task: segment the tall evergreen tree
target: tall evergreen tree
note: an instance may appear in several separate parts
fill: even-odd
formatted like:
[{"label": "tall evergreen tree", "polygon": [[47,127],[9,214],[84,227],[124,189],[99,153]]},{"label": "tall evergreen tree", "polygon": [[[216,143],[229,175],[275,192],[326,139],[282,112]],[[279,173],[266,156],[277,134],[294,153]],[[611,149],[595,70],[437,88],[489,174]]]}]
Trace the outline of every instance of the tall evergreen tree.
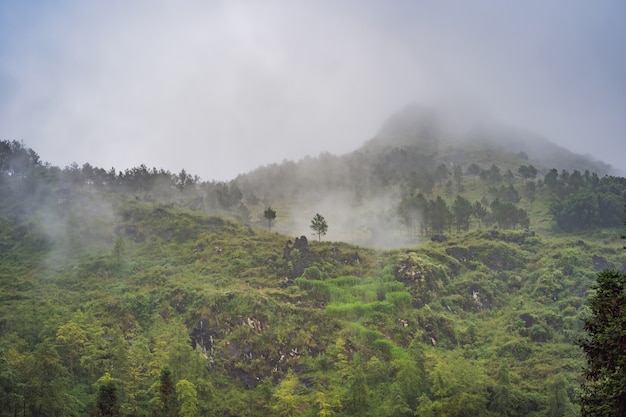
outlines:
[{"label": "tall evergreen tree", "polygon": [[582,417],[601,416],[626,416],[626,355],[624,355],[626,344],[626,276],[618,271],[606,270],[599,273],[595,287],[595,292],[589,299],[590,316],[584,321],[584,328],[588,335],[579,342],[586,355],[587,365],[585,372],[586,379],[582,385],[581,404]]},{"label": "tall evergreen tree", "polygon": [[433,232],[438,234],[442,234],[445,228],[448,224],[448,221],[451,216],[450,210],[447,204],[444,199],[439,196],[434,200],[430,200],[428,208],[428,216],[431,227]]},{"label": "tall evergreen tree", "polygon": [[604,270],[598,276],[595,286],[595,292],[589,299],[589,306],[591,313],[584,323],[584,329],[588,334],[579,342],[586,355],[587,361],[587,368],[585,372],[585,380],[582,385],[581,404],[581,415],[585,417],[610,415],[621,416],[626,415],[626,358],[624,352],[626,345],[626,275],[614,270]]},{"label": "tall evergreen tree", "polygon": [[420,390],[422,387],[422,380],[425,376],[423,372],[420,372],[420,367],[411,359],[404,360],[400,360],[398,364],[399,370],[396,377],[396,382],[395,382],[400,390],[402,401],[409,408],[415,408],[417,405],[417,399],[421,393]]},{"label": "tall evergreen tree", "polygon": [[93,417],[105,417],[103,416],[121,417],[122,413],[118,401],[118,395],[117,386],[108,373],[107,373],[98,381],[99,383],[98,396],[97,396],[95,408],[93,412]]},{"label": "tall evergreen tree", "polygon": [[272,221],[276,218],[276,212],[270,205],[264,212],[264,218],[268,220],[268,230],[271,231],[271,225]]},{"label": "tall evergreen tree", "polygon": [[455,183],[456,188],[459,193],[464,191],[463,182],[463,173],[462,169],[459,165],[455,165],[454,169],[453,170],[453,176]]},{"label": "tall evergreen tree", "polygon": [[354,416],[363,416],[368,405],[368,391],[364,373],[359,367],[356,371],[353,377],[347,393],[347,398],[345,402],[347,414]]},{"label": "tall evergreen tree", "polygon": [[276,388],[273,394],[270,408],[273,415],[281,417],[290,417],[296,415],[300,401],[300,397],[296,392],[299,385],[299,380],[294,371],[290,369],[285,377]]},{"label": "tall evergreen tree", "polygon": [[513,406],[511,387],[509,372],[509,368],[506,362],[503,362],[500,367],[496,379],[496,384],[493,391],[493,394],[490,405],[490,409],[495,412],[498,417],[508,417],[511,413]]},{"label": "tall evergreen tree", "polygon": [[171,375],[171,371],[167,368],[165,368],[161,371],[160,378],[160,384],[158,394],[158,411],[157,415],[167,417],[175,417],[177,414],[177,404],[175,390]]},{"label": "tall evergreen tree", "polygon": [[389,403],[386,409],[385,417],[408,417],[413,415],[413,411],[406,401],[403,393],[399,383],[395,383],[391,384],[391,386],[388,399]]},{"label": "tall evergreen tree", "polygon": [[196,417],[199,415],[198,408],[198,397],[195,385],[187,380],[183,379],[177,382],[176,387],[177,397],[180,404],[180,410],[179,417]]},{"label": "tall evergreen tree", "polygon": [[570,415],[569,411],[570,407],[569,400],[567,394],[567,379],[562,375],[557,375],[549,385],[549,399],[547,417],[566,417]]},{"label": "tall evergreen tree", "polygon": [[457,195],[452,207],[452,211],[454,215],[456,226],[457,233],[469,230],[470,224],[470,219],[474,211],[471,202],[460,195]]}]

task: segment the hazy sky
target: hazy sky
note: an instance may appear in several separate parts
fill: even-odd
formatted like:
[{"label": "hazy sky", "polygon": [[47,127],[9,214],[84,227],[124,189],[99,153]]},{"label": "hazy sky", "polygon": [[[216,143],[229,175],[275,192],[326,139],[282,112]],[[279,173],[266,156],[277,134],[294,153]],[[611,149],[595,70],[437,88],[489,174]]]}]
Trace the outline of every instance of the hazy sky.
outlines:
[{"label": "hazy sky", "polygon": [[226,180],[265,164],[317,154],[323,151],[339,154],[352,151],[371,138],[389,115],[411,102],[427,105],[447,103],[481,109],[499,120],[537,132],[577,153],[589,154],[626,171],[626,4],[625,0],[357,1],[313,1],[60,0],[56,1],[6,0],[0,1],[0,139],[22,140],[44,159],[63,168],[73,162],[120,170],[143,164],[177,172],[184,168],[206,180]]}]

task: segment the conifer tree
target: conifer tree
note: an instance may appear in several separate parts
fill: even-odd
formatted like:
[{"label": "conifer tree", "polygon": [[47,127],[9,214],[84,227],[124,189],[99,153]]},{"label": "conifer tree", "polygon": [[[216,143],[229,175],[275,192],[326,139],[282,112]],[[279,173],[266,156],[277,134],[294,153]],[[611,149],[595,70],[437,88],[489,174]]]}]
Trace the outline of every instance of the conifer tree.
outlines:
[{"label": "conifer tree", "polygon": [[474,208],[469,200],[466,199],[460,195],[457,195],[452,207],[452,211],[455,220],[457,233],[464,231],[468,231],[470,226],[470,219],[474,212]]},{"label": "conifer tree", "polygon": [[276,218],[276,212],[270,205],[264,212],[264,218],[268,220],[268,231],[271,231],[271,225],[272,221]]},{"label": "conifer tree", "polygon": [[407,403],[400,384],[396,382],[391,385],[389,395],[389,403],[385,415],[389,417],[408,417],[413,415],[413,411]]},{"label": "conifer tree", "polygon": [[581,404],[581,413],[583,417],[612,415],[617,416],[626,416],[626,356],[624,350],[626,343],[626,275],[614,270],[605,270],[599,273],[594,289],[595,293],[589,297],[589,307],[591,314],[584,320],[584,330],[588,333],[579,343],[587,357],[587,367],[585,371],[585,380],[582,385]]},{"label": "conifer tree", "polygon": [[368,391],[364,373],[359,367],[353,377],[347,393],[346,408],[349,414],[355,416],[363,416],[368,405]]},{"label": "conifer tree", "polygon": [[300,400],[296,391],[299,385],[299,381],[297,375],[290,369],[285,377],[277,387],[272,397],[271,410],[273,415],[281,417],[290,417],[296,414]]},{"label": "conifer tree", "polygon": [[411,359],[406,359],[398,362],[399,370],[396,377],[396,383],[399,388],[402,395],[402,399],[405,405],[410,408],[415,408],[417,405],[417,399],[421,393],[420,390],[422,383],[422,379],[424,376],[417,364]]},{"label": "conifer tree", "polygon": [[626,416],[626,357],[623,350],[626,345],[626,276],[616,271],[606,270],[599,274],[595,288],[595,292],[589,299],[589,307],[592,314],[584,321],[584,328],[588,335],[579,343],[587,356],[587,368],[585,372],[586,381],[582,385],[581,405],[582,416],[594,416],[607,415]]},{"label": "conifer tree", "polygon": [[570,406],[567,394],[567,379],[562,375],[557,375],[549,385],[549,396],[548,411],[547,413],[548,417],[565,417],[571,415],[569,412]]},{"label": "conifer tree", "polygon": [[173,417],[177,415],[177,405],[174,385],[171,376],[171,372],[168,368],[164,368],[161,372],[160,377],[160,384],[158,394],[158,416]]},{"label": "conifer tree", "polygon": [[490,409],[495,412],[498,417],[507,417],[509,416],[513,406],[512,392],[509,373],[509,368],[506,362],[503,362],[500,367],[496,379],[496,384],[493,390],[493,395],[491,401]]},{"label": "conifer tree", "polygon": [[98,417],[110,416],[115,417],[121,417],[122,415],[118,401],[118,393],[116,384],[107,372],[98,382],[99,384],[98,395],[93,416]]},{"label": "conifer tree", "polygon": [[196,417],[199,415],[198,408],[198,400],[197,391],[195,385],[187,380],[183,379],[177,382],[176,387],[177,397],[180,404],[180,410],[179,417]]},{"label": "conifer tree", "polygon": [[414,414],[418,417],[434,417],[435,415],[433,408],[433,402],[426,394],[422,394],[418,400],[418,406]]}]

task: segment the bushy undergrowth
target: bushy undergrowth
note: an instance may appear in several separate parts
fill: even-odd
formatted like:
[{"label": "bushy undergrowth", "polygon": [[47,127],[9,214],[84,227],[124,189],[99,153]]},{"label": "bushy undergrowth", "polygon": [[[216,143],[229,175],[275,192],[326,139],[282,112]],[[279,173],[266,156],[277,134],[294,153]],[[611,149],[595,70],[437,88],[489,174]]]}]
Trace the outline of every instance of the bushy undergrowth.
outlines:
[{"label": "bushy undergrowth", "polygon": [[424,243],[408,249],[377,250],[336,242],[310,242],[275,233],[191,208],[193,201],[180,191],[178,203],[159,203],[154,199],[96,192],[88,187],[77,187],[76,191],[44,196],[51,211],[33,209],[25,216],[5,201],[0,223],[0,415],[90,415],[103,389],[114,390],[122,415],[145,416],[161,412],[163,385],[170,378],[177,407],[207,416],[324,415],[544,416],[558,400],[568,415],[575,415],[575,394],[583,359],[574,342],[581,336],[581,317],[585,317],[588,287],[600,269],[624,265],[619,239],[606,232],[564,238],[517,230],[475,230],[455,234],[453,239]]}]

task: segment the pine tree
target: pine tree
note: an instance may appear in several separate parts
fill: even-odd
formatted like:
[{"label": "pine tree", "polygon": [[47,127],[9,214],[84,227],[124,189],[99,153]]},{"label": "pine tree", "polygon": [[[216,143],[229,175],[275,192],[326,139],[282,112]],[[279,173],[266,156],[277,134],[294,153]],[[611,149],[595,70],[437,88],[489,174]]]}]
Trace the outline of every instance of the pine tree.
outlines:
[{"label": "pine tree", "polygon": [[549,399],[547,417],[564,417],[570,414],[568,411],[570,407],[569,400],[567,394],[567,379],[562,375],[557,375],[549,386]]},{"label": "pine tree", "polygon": [[268,220],[268,231],[271,231],[271,225],[272,221],[276,218],[276,212],[270,205],[264,212],[264,218]]},{"label": "pine tree", "polygon": [[177,405],[174,385],[171,376],[171,372],[168,368],[164,368],[161,372],[160,379],[160,385],[158,393],[158,416],[173,417],[177,415]]},{"label": "pine tree", "polygon": [[590,316],[584,321],[584,329],[587,333],[586,337],[579,342],[587,357],[587,368],[585,372],[586,381],[582,384],[581,405],[582,416],[626,416],[626,356],[624,352],[626,345],[626,276],[616,271],[610,270],[604,270],[598,275],[595,292],[589,299]]},{"label": "pine tree", "polygon": [[509,416],[513,406],[512,396],[512,392],[509,373],[509,368],[505,361],[500,366],[496,379],[496,384],[494,387],[493,394],[491,402],[490,409],[495,412],[498,417],[505,417]]},{"label": "pine tree", "polygon": [[117,386],[109,374],[107,373],[97,382],[99,383],[98,396],[96,402],[95,409],[93,413],[93,417],[102,417],[106,416],[121,417],[122,415],[118,401],[118,395]]},{"label": "pine tree", "polygon": [[389,394],[389,403],[385,415],[389,417],[408,417],[412,415],[413,411],[406,401],[402,389],[398,383],[392,383]]},{"label": "pine tree", "polygon": [[417,406],[417,399],[421,393],[420,390],[424,376],[417,364],[411,359],[398,361],[399,370],[396,377],[396,383],[398,386],[402,395],[402,400],[407,407],[414,408]]},{"label": "pine tree", "polygon": [[281,417],[290,417],[296,414],[300,400],[299,396],[296,392],[299,385],[299,381],[297,375],[290,369],[285,377],[277,387],[272,397],[272,402],[270,408],[273,415]]},{"label": "pine tree", "polygon": [[183,379],[177,382],[176,389],[178,400],[180,404],[180,417],[196,417],[199,415],[198,406],[198,397],[195,385],[187,380]]},{"label": "pine tree", "polygon": [[359,368],[356,371],[353,377],[347,393],[346,408],[349,414],[355,416],[363,416],[368,405],[368,392],[364,372]]}]

